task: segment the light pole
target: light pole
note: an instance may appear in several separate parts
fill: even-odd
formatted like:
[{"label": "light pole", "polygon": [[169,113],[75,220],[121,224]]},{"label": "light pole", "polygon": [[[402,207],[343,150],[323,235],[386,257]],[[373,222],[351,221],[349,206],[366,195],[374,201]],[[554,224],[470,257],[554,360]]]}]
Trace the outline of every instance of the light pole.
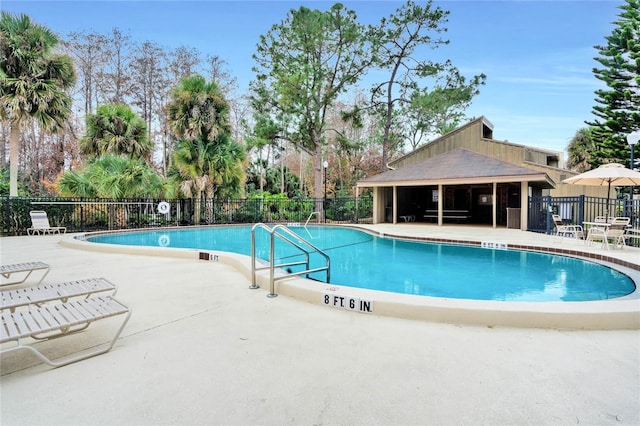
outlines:
[{"label": "light pole", "polygon": [[[633,170],[635,169],[634,164],[634,147],[640,140],[640,131],[635,131],[628,134],[627,137],[627,141],[630,147],[630,169]],[[631,213],[631,219],[633,224],[633,212],[634,208],[633,195],[633,186],[630,186],[630,193],[629,198]]]}]

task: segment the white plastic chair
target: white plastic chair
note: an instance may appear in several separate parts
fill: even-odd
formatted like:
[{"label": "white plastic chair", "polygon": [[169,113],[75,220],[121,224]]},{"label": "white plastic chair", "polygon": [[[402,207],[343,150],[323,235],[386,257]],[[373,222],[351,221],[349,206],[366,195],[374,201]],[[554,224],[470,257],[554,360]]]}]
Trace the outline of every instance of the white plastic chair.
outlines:
[{"label": "white plastic chair", "polygon": [[52,234],[56,233],[58,234],[62,233],[66,233],[66,227],[56,226],[51,226],[48,219],[47,213],[44,211],[31,211],[30,214],[32,225],[32,227],[27,229],[27,234],[29,235]]}]

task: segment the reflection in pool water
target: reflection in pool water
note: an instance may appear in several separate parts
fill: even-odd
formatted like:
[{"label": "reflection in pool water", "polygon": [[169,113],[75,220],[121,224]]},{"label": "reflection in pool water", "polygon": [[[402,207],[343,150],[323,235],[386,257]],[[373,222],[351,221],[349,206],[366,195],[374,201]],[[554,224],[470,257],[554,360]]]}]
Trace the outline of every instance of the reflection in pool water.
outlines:
[{"label": "reflection in pool water", "polygon": [[[353,228],[323,226],[289,228],[331,256],[331,284],[392,292],[447,298],[512,301],[580,301],[610,299],[626,295],[636,290],[633,281],[621,272],[589,261],[568,257],[528,251],[491,249],[472,246],[426,243],[378,237]],[[175,230],[167,230],[111,234],[89,237],[89,241],[102,243],[227,251],[250,256],[251,226],[230,226]],[[276,239],[276,263],[301,259],[300,252]],[[269,240],[266,230],[256,229],[257,257],[268,260]],[[324,260],[318,255],[311,257],[312,267],[320,266]],[[310,277],[322,281],[326,276],[322,271]]]}]

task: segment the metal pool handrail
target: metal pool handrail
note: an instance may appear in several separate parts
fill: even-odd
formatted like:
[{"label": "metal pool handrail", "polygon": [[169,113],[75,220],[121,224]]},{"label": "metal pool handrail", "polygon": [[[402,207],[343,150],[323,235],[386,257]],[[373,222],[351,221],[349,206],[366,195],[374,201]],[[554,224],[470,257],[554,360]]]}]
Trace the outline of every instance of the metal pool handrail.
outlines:
[{"label": "metal pool handrail", "polygon": [[[271,228],[262,223],[257,223],[252,227],[251,234],[251,272],[252,282],[251,289],[255,289],[260,287],[256,283],[256,272],[259,270],[270,269],[270,293],[266,296],[271,297],[276,297],[274,282],[277,280],[285,279],[292,276],[301,275],[322,271],[326,271],[326,283],[330,282],[330,257],[321,250],[297,234],[288,229],[285,225],[277,225]],[[303,252],[306,259],[305,261],[287,263],[276,265],[280,267],[299,265],[305,265],[306,269],[299,272],[292,272],[284,276],[279,277],[275,277],[275,237],[277,237]],[[264,267],[256,268],[255,237],[255,231],[259,228],[265,229],[270,235],[270,244],[269,265]],[[325,259],[326,265],[318,268],[309,269],[309,255],[314,252],[321,254]],[[292,240],[285,235],[278,233],[278,231],[282,231],[297,240],[298,242]]]},{"label": "metal pool handrail", "polygon": [[318,215],[318,217],[321,213],[318,211],[313,211],[309,216],[304,226],[306,227],[311,219],[314,215]]}]

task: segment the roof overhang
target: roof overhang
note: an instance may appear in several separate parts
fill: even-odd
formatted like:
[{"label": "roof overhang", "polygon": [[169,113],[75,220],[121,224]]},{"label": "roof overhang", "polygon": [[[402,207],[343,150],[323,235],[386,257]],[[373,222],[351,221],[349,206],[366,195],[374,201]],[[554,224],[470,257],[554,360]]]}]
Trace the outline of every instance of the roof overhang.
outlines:
[{"label": "roof overhang", "polygon": [[526,182],[539,184],[535,186],[540,186],[548,188],[555,188],[556,184],[547,174],[543,173],[538,175],[531,175],[523,176],[519,175],[509,176],[487,177],[480,177],[457,179],[448,179],[416,180],[408,180],[376,182],[358,182],[356,186],[360,188],[375,187],[405,187],[446,185],[470,185],[500,183]]},{"label": "roof overhang", "polygon": [[555,183],[545,172],[507,162],[476,153],[463,148],[459,148],[424,160],[421,162],[385,172],[364,179],[357,182],[357,187],[361,188],[372,187],[424,186],[443,185],[459,185],[528,182],[532,186],[547,188],[555,188]]}]

